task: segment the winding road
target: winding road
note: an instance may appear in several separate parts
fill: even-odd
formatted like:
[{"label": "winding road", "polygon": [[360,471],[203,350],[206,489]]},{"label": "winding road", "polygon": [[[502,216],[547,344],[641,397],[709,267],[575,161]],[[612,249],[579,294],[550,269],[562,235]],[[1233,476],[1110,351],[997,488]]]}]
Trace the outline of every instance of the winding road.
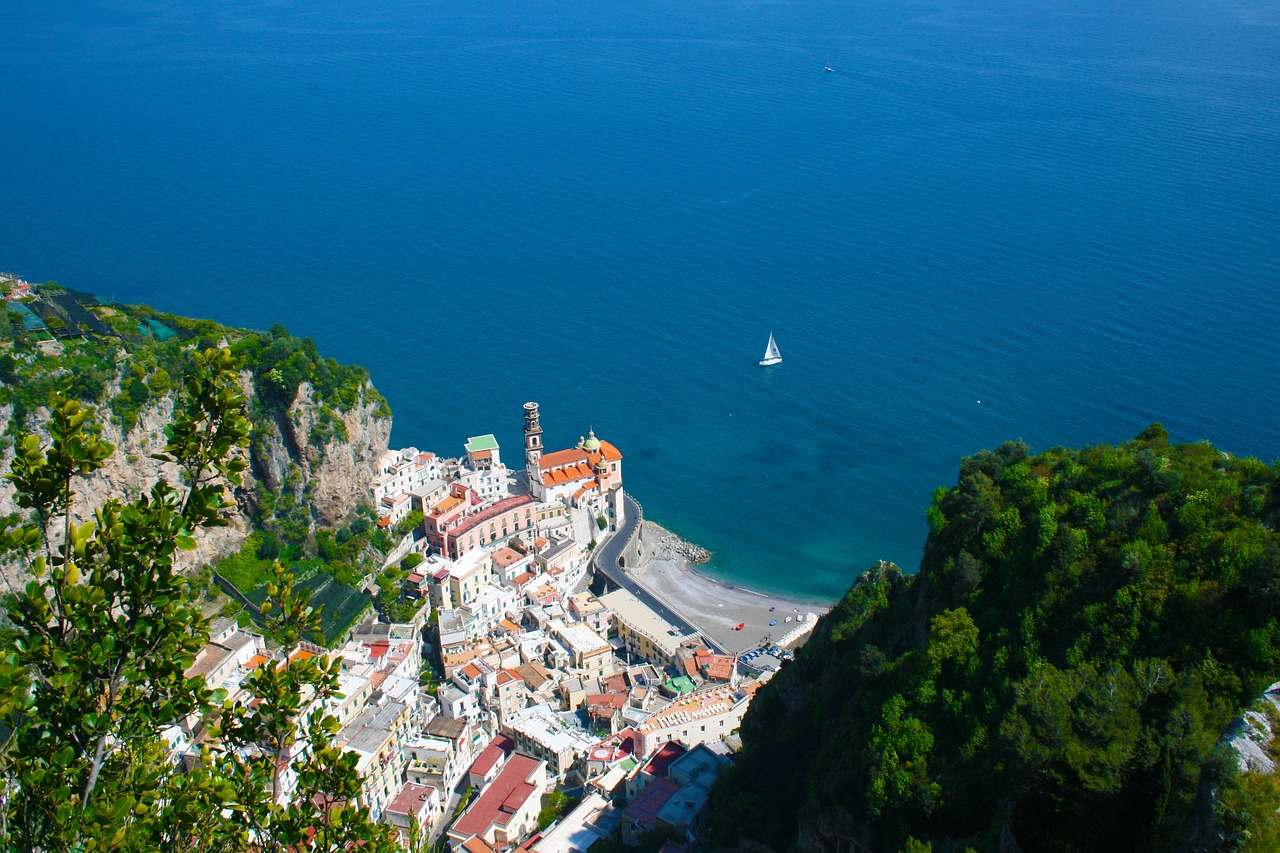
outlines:
[{"label": "winding road", "polygon": [[[620,566],[619,561],[627,544],[636,533],[641,520],[641,509],[638,503],[624,490],[623,499],[625,521],[622,526],[594,550],[591,564],[592,570],[604,576],[611,585],[628,591],[682,633],[687,634],[699,633],[698,629],[639,584]],[[719,645],[703,634],[703,641],[717,652],[723,652]]]}]

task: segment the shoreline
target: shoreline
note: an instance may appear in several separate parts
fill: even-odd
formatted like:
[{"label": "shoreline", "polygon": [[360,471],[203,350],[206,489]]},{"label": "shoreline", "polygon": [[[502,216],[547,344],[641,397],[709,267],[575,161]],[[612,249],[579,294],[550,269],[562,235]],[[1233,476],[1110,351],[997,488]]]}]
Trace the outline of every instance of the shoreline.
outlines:
[{"label": "shoreline", "polygon": [[[642,548],[646,558],[640,565],[628,569],[628,574],[638,583],[708,637],[734,654],[767,640],[777,642],[803,623],[796,621],[799,614],[811,614],[809,624],[830,610],[834,603],[820,603],[780,594],[771,594],[721,581],[701,571],[683,553],[701,550],[655,522],[645,519],[640,536]],[[740,630],[733,630],[739,624],[745,626]]]}]

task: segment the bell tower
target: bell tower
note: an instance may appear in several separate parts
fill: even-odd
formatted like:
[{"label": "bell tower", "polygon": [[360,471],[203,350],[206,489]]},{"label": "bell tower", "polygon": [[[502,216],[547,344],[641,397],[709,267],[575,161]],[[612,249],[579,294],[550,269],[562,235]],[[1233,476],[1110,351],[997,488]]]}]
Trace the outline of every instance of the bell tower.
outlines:
[{"label": "bell tower", "polygon": [[537,402],[528,402],[524,404],[525,422],[524,432],[525,436],[525,450],[526,472],[530,493],[537,497],[541,497],[542,484],[539,463],[543,448],[542,439],[542,431],[539,420],[539,408]]}]

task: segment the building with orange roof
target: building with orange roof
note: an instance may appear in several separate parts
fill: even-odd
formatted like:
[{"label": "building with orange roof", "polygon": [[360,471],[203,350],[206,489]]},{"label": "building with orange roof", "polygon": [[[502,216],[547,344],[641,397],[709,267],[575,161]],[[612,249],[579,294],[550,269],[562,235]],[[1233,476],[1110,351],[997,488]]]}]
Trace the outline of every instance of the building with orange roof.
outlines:
[{"label": "building with orange roof", "polygon": [[526,479],[529,492],[544,504],[560,502],[590,509],[593,515],[612,515],[616,525],[622,514],[621,491],[622,487],[621,454],[614,445],[595,436],[593,428],[572,448],[547,453],[543,447],[539,408],[536,402],[524,403],[525,425]]}]

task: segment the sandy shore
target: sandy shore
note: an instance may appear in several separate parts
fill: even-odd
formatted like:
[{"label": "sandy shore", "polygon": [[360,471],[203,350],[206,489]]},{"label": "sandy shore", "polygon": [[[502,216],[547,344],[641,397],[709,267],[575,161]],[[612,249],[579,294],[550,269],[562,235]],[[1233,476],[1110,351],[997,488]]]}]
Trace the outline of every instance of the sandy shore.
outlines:
[{"label": "sandy shore", "polygon": [[[679,538],[647,519],[642,532],[643,553],[655,555],[642,565],[628,570],[629,575],[705,634],[733,653],[755,645],[767,637],[776,642],[797,626],[796,615],[802,613],[824,614],[830,606],[761,593],[717,581],[691,567],[687,560],[674,555],[673,545]],[[741,631],[732,630],[737,624],[745,624]],[[777,626],[768,624],[777,618]]]}]

